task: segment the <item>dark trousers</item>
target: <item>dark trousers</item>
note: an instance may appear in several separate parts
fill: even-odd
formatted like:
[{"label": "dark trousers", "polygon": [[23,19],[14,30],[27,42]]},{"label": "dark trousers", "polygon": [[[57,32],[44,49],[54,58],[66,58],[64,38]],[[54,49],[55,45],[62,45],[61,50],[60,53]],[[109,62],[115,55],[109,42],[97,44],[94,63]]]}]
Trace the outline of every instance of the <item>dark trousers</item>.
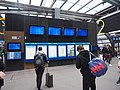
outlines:
[{"label": "dark trousers", "polygon": [[92,88],[90,90],[96,90],[95,77],[86,73],[86,74],[83,75],[83,90],[89,90],[89,88]]},{"label": "dark trousers", "polygon": [[37,68],[35,69],[36,73],[36,81],[38,90],[42,89],[41,88],[42,78],[44,72],[44,68]]}]

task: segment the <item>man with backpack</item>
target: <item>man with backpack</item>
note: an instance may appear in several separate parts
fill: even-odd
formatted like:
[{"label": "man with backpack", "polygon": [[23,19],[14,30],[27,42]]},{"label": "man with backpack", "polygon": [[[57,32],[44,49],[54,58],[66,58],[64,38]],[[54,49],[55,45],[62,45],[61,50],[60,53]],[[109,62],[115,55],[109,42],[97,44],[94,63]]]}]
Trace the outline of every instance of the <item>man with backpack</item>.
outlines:
[{"label": "man with backpack", "polygon": [[38,51],[34,57],[34,64],[36,75],[36,81],[38,90],[43,90],[41,89],[42,77],[45,69],[45,65],[48,65],[48,59],[44,52],[42,51],[42,47],[40,47],[39,46]]},{"label": "man with backpack", "polygon": [[[76,68],[79,69],[80,69],[80,71],[83,77],[83,90],[89,90],[90,87],[91,89],[92,90],[96,90],[96,85],[95,81],[96,77],[92,74],[90,69],[89,68],[89,64],[88,64],[90,60],[89,50],[88,52],[88,50],[84,50],[84,47],[80,45],[80,46],[77,47],[77,51],[80,53],[77,55],[76,62]],[[91,58],[93,58],[92,56]]]}]

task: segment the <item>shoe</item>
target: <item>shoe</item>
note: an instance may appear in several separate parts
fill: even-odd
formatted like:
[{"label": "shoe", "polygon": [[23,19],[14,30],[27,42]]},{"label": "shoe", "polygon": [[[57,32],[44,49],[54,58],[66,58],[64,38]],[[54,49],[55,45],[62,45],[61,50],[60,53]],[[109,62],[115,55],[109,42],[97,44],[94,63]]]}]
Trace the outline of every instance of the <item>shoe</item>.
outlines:
[{"label": "shoe", "polygon": [[112,64],[109,64],[109,66],[112,66]]},{"label": "shoe", "polygon": [[116,83],[116,85],[120,85],[120,81],[119,83]]}]

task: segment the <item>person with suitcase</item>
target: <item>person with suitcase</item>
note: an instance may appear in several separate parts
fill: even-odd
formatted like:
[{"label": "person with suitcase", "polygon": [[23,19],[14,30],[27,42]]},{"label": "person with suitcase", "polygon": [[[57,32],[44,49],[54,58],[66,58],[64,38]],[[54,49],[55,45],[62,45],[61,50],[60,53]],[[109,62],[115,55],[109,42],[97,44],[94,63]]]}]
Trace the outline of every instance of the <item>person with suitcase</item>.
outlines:
[{"label": "person with suitcase", "polygon": [[48,65],[49,61],[48,63],[48,59],[46,55],[42,50],[42,47],[40,47],[39,46],[38,51],[34,57],[34,64],[36,75],[36,81],[38,90],[43,90],[41,89],[42,77],[45,69],[45,65]]}]

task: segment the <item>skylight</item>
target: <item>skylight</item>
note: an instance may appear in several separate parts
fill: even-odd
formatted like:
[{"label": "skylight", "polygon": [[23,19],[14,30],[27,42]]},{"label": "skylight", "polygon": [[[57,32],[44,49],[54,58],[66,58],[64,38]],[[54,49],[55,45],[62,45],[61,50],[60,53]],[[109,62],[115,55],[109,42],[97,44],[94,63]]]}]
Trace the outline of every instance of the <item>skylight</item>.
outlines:
[{"label": "skylight", "polygon": [[18,1],[16,0],[6,0],[4,1],[16,2]]},{"label": "skylight", "polygon": [[65,1],[57,0],[53,6],[52,8],[60,8],[61,6],[64,2]]},{"label": "skylight", "polygon": [[42,0],[31,0],[31,5],[41,6],[40,5],[40,4]]},{"label": "skylight", "polygon": [[31,0],[19,0],[19,3],[28,4],[29,4],[29,1]]},{"label": "skylight", "polygon": [[74,3],[68,2],[67,1],[61,9],[64,10],[68,10],[73,4]]}]

